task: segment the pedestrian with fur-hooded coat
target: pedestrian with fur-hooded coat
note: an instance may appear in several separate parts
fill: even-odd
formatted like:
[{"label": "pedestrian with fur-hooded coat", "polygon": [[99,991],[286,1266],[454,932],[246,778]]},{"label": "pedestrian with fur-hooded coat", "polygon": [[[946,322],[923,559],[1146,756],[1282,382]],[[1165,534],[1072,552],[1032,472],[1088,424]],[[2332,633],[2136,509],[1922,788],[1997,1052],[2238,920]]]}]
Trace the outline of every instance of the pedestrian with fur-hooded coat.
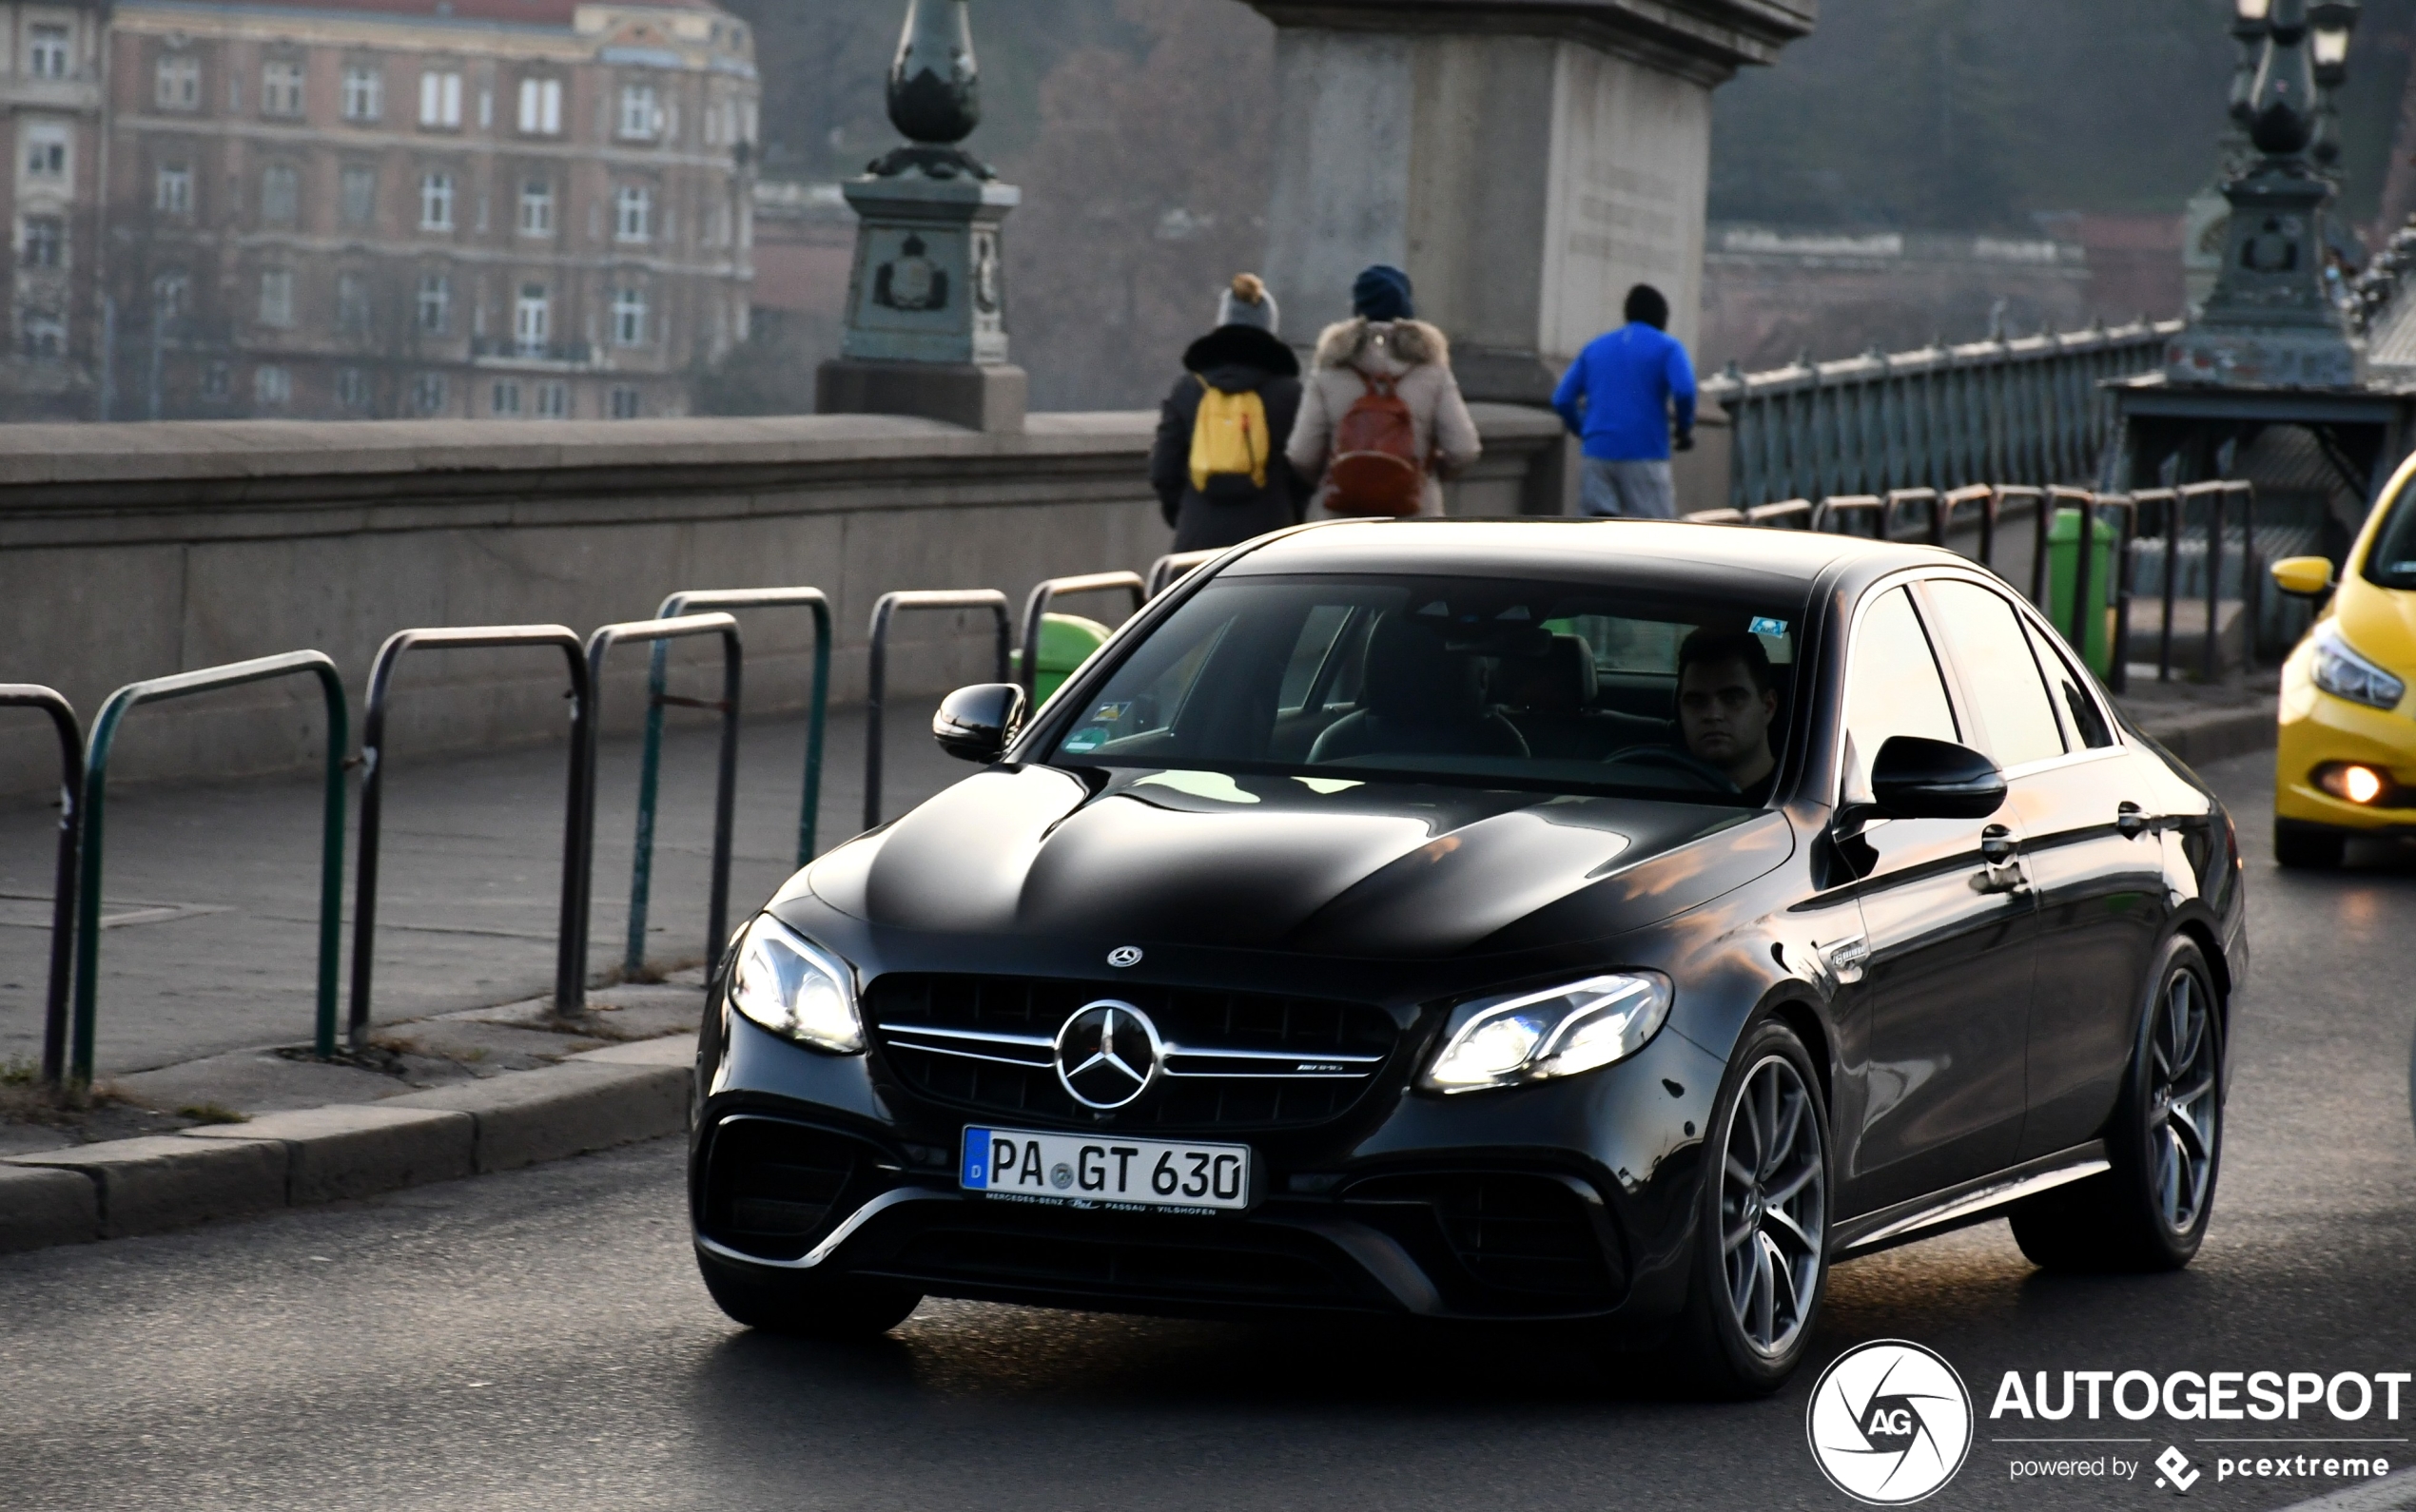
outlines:
[{"label": "pedestrian with fur-hooded coat", "polygon": [[[1150,461],[1150,477],[1167,523],[1176,530],[1173,551],[1184,552],[1230,546],[1300,522],[1307,491],[1284,455],[1302,399],[1297,357],[1276,335],[1280,315],[1275,299],[1258,276],[1237,275],[1219,300],[1218,326],[1191,344],[1182,359],[1185,371],[1164,401]],[[1245,473],[1220,473],[1208,477],[1203,487],[1194,470],[1195,434],[1203,399],[1212,389],[1225,395],[1257,394],[1263,407],[1267,433],[1254,454],[1263,466],[1263,484]]]},{"label": "pedestrian with fur-hooded coat", "polygon": [[1460,475],[1480,457],[1481,441],[1452,369],[1448,340],[1437,327],[1415,319],[1410,279],[1398,268],[1378,264],[1366,269],[1354,283],[1354,317],[1322,331],[1289,447],[1289,460],[1301,476],[1318,484],[1315,514],[1326,518],[1334,486],[1327,474],[1336,426],[1375,382],[1387,382],[1409,410],[1425,473],[1419,514],[1443,514],[1442,481]]}]

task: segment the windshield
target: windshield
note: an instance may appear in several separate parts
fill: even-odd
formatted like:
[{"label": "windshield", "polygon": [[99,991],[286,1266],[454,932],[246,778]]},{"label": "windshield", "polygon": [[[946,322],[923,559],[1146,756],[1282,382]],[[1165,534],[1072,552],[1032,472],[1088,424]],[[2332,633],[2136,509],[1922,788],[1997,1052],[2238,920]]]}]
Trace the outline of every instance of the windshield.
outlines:
[{"label": "windshield", "polygon": [[1742,805],[1765,802],[1784,741],[1802,605],[1661,598],[1649,589],[1492,578],[1354,575],[1227,579],[1209,585],[1134,648],[1057,737],[1046,759],[1059,766],[1204,769],[1353,781],[1380,777],[1581,793],[1613,791]]},{"label": "windshield", "polygon": [[2387,518],[2376,535],[2364,566],[2364,576],[2379,587],[2406,590],[2416,589],[2416,488],[2403,488]]}]

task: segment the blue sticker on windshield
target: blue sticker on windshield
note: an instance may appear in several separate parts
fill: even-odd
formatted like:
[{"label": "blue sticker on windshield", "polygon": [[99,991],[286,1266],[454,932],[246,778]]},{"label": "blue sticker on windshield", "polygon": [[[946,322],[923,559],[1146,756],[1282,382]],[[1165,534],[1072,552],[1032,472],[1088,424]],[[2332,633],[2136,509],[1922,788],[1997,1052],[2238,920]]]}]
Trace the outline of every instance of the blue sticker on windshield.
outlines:
[{"label": "blue sticker on windshield", "polygon": [[1763,636],[1784,637],[1788,631],[1787,621],[1767,617],[1754,617],[1749,626],[1750,633]]}]

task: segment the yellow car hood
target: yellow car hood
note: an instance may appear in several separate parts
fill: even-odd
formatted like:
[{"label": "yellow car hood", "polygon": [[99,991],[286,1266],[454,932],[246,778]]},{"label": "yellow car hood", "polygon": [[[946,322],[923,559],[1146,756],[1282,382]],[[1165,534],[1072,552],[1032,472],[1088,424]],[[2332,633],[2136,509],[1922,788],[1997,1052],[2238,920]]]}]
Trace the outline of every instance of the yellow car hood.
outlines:
[{"label": "yellow car hood", "polygon": [[2335,601],[2334,617],[2339,630],[2357,650],[2389,669],[2404,674],[2416,670],[2416,591],[2386,590],[2355,574],[2345,578]]}]

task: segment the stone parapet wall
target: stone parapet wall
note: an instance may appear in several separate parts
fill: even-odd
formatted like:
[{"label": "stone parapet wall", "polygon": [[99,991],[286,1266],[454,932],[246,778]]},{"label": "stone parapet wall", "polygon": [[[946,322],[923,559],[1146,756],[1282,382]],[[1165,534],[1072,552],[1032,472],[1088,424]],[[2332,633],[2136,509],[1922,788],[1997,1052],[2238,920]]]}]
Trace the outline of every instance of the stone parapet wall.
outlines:
[{"label": "stone parapet wall", "polygon": [[[811,584],[831,594],[836,617],[835,701],[864,697],[867,625],[874,598],[890,589],[991,587],[1020,597],[1042,577],[1149,565],[1171,542],[1144,479],[1153,413],[1033,415],[1025,435],[984,435],[917,418],[867,416],[513,425],[457,421],[314,424],[252,422],[0,427],[0,679],[57,686],[88,722],[112,688],[135,680],[305,647],[336,658],[358,702],[378,646],[394,630],[420,626],[561,622],[584,634],[601,623],[647,617],[672,591]],[[142,708],[127,719],[111,772],[129,781],[304,769],[321,747],[322,721],[311,685],[297,680]],[[562,667],[548,652],[420,652],[398,679],[388,741],[398,752],[458,752],[545,738],[564,727]],[[1558,513],[1565,488],[1559,426],[1548,413],[1478,405],[1489,458],[1451,491],[1453,514]],[[988,676],[985,620],[920,613],[901,620],[890,662],[893,689],[924,695]],[[798,611],[746,614],[748,709],[767,713],[803,708],[809,670],[810,622]],[[39,722],[0,726],[0,791],[38,791],[55,781],[55,754]],[[607,728],[633,728],[641,712],[643,650],[629,649],[603,691]],[[692,693],[708,693],[705,644],[691,641],[672,653]],[[1064,606],[1118,618],[1115,599]]]}]

